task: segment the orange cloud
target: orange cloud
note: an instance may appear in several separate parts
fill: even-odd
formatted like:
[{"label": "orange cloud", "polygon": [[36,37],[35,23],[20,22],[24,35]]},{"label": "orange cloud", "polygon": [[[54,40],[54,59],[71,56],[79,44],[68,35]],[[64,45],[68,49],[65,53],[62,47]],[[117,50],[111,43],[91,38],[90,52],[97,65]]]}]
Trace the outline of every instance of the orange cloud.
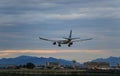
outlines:
[{"label": "orange cloud", "polygon": [[0,57],[5,57],[11,55],[8,53],[0,53]]},{"label": "orange cloud", "polygon": [[78,53],[91,54],[100,54],[104,52],[101,50],[0,50],[0,55],[1,59],[3,57],[12,57],[20,55],[36,55],[40,54],[44,55],[57,54],[62,55],[63,53],[66,54],[64,53],[70,54],[74,53],[72,54]]},{"label": "orange cloud", "polygon": [[45,54],[54,53],[74,53],[78,52],[87,53],[99,53],[104,51],[101,50],[0,50],[0,53],[41,53]]}]

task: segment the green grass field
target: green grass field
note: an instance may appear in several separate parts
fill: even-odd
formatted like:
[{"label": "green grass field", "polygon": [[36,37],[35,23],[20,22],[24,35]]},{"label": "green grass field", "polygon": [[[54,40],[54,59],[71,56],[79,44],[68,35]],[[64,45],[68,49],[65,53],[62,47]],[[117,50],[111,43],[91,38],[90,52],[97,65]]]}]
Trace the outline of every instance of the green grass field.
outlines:
[{"label": "green grass field", "polygon": [[41,70],[27,69],[21,69],[17,70],[7,69],[3,69],[5,70],[0,70],[0,76],[67,76],[65,75],[70,76],[76,76],[74,75],[79,76],[120,76],[120,71],[94,71],[96,70],[92,71],[80,70]]}]

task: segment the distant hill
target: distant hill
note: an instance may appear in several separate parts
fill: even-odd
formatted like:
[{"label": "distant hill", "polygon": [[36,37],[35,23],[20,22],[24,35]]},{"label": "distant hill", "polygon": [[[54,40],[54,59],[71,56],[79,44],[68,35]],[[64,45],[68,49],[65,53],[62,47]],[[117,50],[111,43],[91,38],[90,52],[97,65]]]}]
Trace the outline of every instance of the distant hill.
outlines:
[{"label": "distant hill", "polygon": [[103,59],[104,58],[99,58],[91,61],[94,62],[107,62],[111,65],[109,66],[117,66],[115,65],[120,64],[120,57],[112,57],[111,55],[111,57]]},{"label": "distant hill", "polygon": [[31,62],[35,64],[36,65],[45,64],[47,62],[58,62],[62,65],[72,65],[73,64],[72,61],[62,59],[58,59],[51,57],[48,58],[40,57],[26,56],[18,56],[20,57],[12,58],[4,58],[0,59],[0,65],[14,65],[27,64],[25,63]]},{"label": "distant hill", "polygon": [[[73,64],[72,61],[67,60],[63,59],[59,59],[51,57],[47,58],[43,57],[39,57],[27,56],[18,56],[20,57],[12,58],[4,58],[0,59],[0,65],[16,65],[25,64],[29,62],[31,62],[35,64],[36,65],[45,64],[47,62],[58,62],[62,65],[72,65]],[[90,61],[93,62],[106,62],[110,63],[110,66],[117,66],[115,65],[120,64],[120,57],[111,57],[107,58],[103,59],[105,58],[100,58]],[[78,64],[80,64],[79,62]]]}]

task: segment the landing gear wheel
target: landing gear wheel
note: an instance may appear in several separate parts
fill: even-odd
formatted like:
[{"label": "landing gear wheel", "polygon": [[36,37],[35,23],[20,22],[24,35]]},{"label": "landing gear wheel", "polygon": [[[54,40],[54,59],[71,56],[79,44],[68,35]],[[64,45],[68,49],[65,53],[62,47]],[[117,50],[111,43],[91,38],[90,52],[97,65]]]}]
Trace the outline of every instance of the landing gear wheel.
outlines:
[{"label": "landing gear wheel", "polygon": [[69,47],[71,47],[70,43],[68,46]]},{"label": "landing gear wheel", "polygon": [[60,43],[58,46],[61,47]]}]

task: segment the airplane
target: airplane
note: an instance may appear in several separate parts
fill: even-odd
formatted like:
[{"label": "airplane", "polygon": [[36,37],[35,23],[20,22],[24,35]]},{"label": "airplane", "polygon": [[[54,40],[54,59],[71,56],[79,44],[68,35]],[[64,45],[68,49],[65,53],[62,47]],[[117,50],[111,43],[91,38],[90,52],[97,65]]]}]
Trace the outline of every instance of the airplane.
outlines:
[{"label": "airplane", "polygon": [[62,38],[65,40],[54,40],[45,38],[39,37],[39,39],[47,41],[49,41],[53,42],[53,46],[54,45],[58,44],[59,47],[61,47],[61,44],[67,44],[69,48],[70,47],[71,47],[72,44],[73,46],[73,42],[78,42],[83,41],[92,40],[93,38],[84,39],[76,38],[72,38],[72,30],[70,30],[70,33],[68,38],[64,37]]}]

